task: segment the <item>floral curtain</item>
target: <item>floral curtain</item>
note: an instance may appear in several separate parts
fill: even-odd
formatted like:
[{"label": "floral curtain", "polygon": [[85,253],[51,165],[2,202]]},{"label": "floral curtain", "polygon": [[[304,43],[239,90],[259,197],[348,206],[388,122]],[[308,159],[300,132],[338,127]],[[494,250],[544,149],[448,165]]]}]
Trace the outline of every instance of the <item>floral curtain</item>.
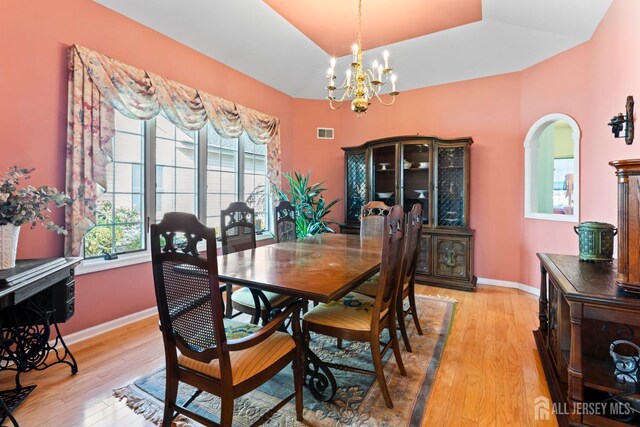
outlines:
[{"label": "floral curtain", "polygon": [[276,118],[137,68],[119,62],[99,53],[78,45],[72,45],[69,51],[69,79],[66,192],[75,200],[67,209],[65,221],[68,234],[65,240],[65,256],[80,256],[84,236],[95,224],[96,199],[106,190],[106,168],[111,159],[111,139],[114,134],[114,110],[130,118],[144,120],[152,118],[161,112],[175,125],[185,130],[197,130],[210,123],[219,134],[226,138],[239,137],[244,131],[255,144],[267,144],[268,178],[272,184],[279,185],[281,173],[280,150],[280,120]]}]

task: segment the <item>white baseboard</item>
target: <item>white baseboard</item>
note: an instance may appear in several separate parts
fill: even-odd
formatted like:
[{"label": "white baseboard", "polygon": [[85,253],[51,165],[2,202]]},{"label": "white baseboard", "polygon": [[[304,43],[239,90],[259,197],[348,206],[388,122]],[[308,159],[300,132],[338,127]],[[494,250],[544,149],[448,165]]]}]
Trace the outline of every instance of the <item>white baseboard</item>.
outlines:
[{"label": "white baseboard", "polygon": [[518,289],[536,296],[539,296],[540,290],[537,288],[532,287],[521,283],[515,282],[483,278],[478,278],[477,284],[504,287]]},{"label": "white baseboard", "polygon": [[157,307],[154,306],[150,308],[115,319],[92,327],[87,328],[71,334],[64,336],[65,343],[68,345],[82,341],[112,330],[157,314]]},{"label": "white baseboard", "polygon": [[[65,342],[69,345],[94,337],[101,334],[132,323],[157,314],[157,307],[156,306],[115,319],[65,336]],[[534,295],[539,296],[539,289],[516,282],[507,281],[483,278],[478,278],[477,284],[518,289]]]}]

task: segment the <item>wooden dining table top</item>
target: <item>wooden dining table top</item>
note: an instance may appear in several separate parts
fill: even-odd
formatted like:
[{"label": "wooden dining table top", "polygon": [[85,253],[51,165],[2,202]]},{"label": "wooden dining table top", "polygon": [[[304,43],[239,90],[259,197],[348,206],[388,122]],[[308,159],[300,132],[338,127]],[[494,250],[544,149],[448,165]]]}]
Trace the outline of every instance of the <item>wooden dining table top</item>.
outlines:
[{"label": "wooden dining table top", "polygon": [[220,281],[240,285],[320,302],[327,302],[339,299],[378,271],[381,259],[382,243],[381,239],[354,235],[332,234],[327,233],[290,242],[277,243],[226,255],[218,256],[218,266]]}]

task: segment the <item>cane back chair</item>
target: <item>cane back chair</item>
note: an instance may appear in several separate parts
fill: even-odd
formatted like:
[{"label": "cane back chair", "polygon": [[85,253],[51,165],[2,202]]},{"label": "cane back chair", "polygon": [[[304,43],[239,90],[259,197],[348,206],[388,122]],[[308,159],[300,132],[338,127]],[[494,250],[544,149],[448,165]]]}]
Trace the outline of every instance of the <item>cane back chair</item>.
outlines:
[{"label": "cane back chair", "polygon": [[[220,425],[232,426],[234,399],[256,388],[293,361],[295,392],[261,417],[259,421],[264,421],[295,396],[298,421],[302,418],[303,349],[302,336],[296,319],[301,308],[300,303],[294,303],[264,328],[223,318],[222,302],[219,297],[215,230],[204,226],[191,214],[175,212],[165,214],[161,222],[151,226],[151,240],[154,283],[166,358],[166,390],[163,426],[168,427],[177,414],[183,414],[206,425],[218,425],[213,421],[191,411],[188,406],[203,390],[221,398]],[[190,384],[198,390],[183,404],[177,404],[178,382]],[[277,330],[289,315],[293,316],[293,336]],[[202,240],[206,242],[207,258],[199,256],[197,245]]]},{"label": "cane back chair", "polygon": [[[293,298],[272,292],[255,290],[244,287],[234,286],[227,284],[226,317],[231,318],[243,313],[251,316],[251,323],[256,324],[261,319],[264,326],[269,320],[272,310],[280,311],[294,300]],[[242,202],[232,202],[228,208],[221,211],[221,229],[222,251],[225,255],[231,253],[256,248],[255,211]],[[234,316],[233,309],[238,312]]]},{"label": "cane back chair", "polygon": [[295,241],[297,237],[296,232],[296,211],[291,203],[283,200],[275,207],[275,232],[276,242],[282,242]]},{"label": "cane back chair", "polygon": [[[303,317],[303,332],[305,339],[309,340],[309,331],[342,339],[370,343],[373,362],[374,371],[368,371],[343,365],[328,363],[331,368],[375,374],[386,403],[389,408],[393,406],[384,375],[382,359],[388,350],[392,349],[401,374],[407,376],[401,357],[396,330],[396,301],[403,258],[404,242],[403,215],[402,208],[397,205],[392,207],[388,215],[383,218],[383,224],[385,235],[382,240],[382,248],[379,287],[375,298],[352,292],[337,301],[319,305],[309,310]],[[389,341],[385,343],[381,341],[380,335],[386,327],[389,332]]]},{"label": "cane back chair", "polygon": [[[404,262],[405,263],[402,284],[399,288],[399,293],[397,301],[397,314],[398,324],[405,347],[408,352],[412,352],[412,348],[410,344],[404,319],[411,314],[416,330],[419,335],[423,335],[417,311],[415,299],[415,277],[419,253],[419,249],[422,233],[422,224],[423,212],[421,204],[414,204],[406,219],[406,244]],[[378,286],[379,275],[376,275],[358,287],[355,292],[366,295],[371,297],[375,297]],[[408,299],[408,308],[404,310],[404,301]]]},{"label": "cane back chair", "polygon": [[382,202],[376,201],[372,201],[362,206],[361,211],[360,237],[382,237],[384,233],[383,229],[384,217],[388,215],[391,209],[391,207]]}]

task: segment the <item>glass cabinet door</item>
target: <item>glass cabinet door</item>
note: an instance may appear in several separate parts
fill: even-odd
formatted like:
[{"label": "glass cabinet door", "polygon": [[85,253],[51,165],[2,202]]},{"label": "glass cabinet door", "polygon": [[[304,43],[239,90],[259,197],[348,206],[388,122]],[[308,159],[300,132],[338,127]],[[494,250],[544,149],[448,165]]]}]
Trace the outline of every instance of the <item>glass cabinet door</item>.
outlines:
[{"label": "glass cabinet door", "polygon": [[427,144],[413,144],[407,143],[403,145],[403,155],[401,160],[402,168],[401,193],[402,191],[402,203],[405,213],[410,211],[414,204],[421,203],[423,210],[423,220],[424,224],[429,224],[429,210],[431,193],[430,189],[431,185],[430,174],[430,146]]},{"label": "glass cabinet door", "polygon": [[380,201],[390,206],[397,204],[396,185],[396,145],[390,145],[372,149],[372,166],[373,172],[372,193],[372,200]]},{"label": "glass cabinet door", "polygon": [[346,153],[346,168],[345,172],[346,176],[346,222],[359,222],[361,213],[361,208],[366,202],[367,191],[366,190],[367,179],[366,160],[365,151],[355,153]]},{"label": "glass cabinet door", "polygon": [[438,226],[449,227],[465,227],[465,208],[464,204],[465,194],[465,151],[464,147],[445,147],[439,146],[437,150],[437,208],[436,217]]}]

